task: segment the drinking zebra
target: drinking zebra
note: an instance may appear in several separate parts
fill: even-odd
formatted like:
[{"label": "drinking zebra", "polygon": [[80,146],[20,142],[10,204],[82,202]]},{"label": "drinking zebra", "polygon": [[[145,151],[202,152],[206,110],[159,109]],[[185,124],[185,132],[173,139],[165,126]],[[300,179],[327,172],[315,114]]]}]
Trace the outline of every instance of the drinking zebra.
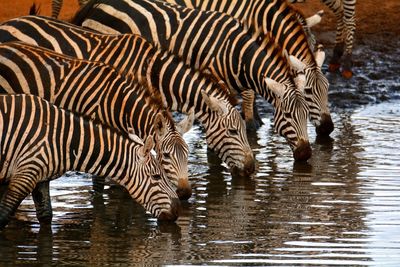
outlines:
[{"label": "drinking zebra", "polygon": [[[355,12],[356,0],[322,0],[320,1],[330,8],[334,14],[337,22],[336,27],[336,33],[335,46],[333,51],[333,55],[330,61],[329,67],[329,71],[333,72],[338,70],[342,64],[342,71],[341,69],[342,76],[348,79],[353,76],[352,67],[352,55],[355,31],[356,29]],[[305,2],[305,0],[288,0],[293,3],[297,3]]]},{"label": "drinking zebra", "polygon": [[292,149],[296,160],[307,160],[311,155],[311,150],[308,138],[307,128],[308,108],[303,95],[296,87],[288,63],[281,50],[271,40],[267,39],[260,43],[257,35],[251,35],[251,31],[244,29],[238,21],[221,13],[208,11],[204,12],[157,1],[135,0],[127,0],[113,1],[102,0],[90,2],[76,15],[72,22],[101,32],[116,33],[136,33],[141,35],[149,41],[178,55],[188,64],[202,70],[210,69],[212,73],[225,82],[233,90],[240,92],[251,90],[255,91],[275,106],[275,129],[286,138]]},{"label": "drinking zebra", "polygon": [[[159,91],[165,106],[174,111],[189,113],[192,108],[197,118],[205,129],[208,147],[216,152],[221,159],[231,168],[246,175],[251,174],[255,169],[255,160],[246,136],[245,126],[238,112],[234,107],[235,103],[223,84],[214,82],[210,77],[188,66],[177,57],[165,51],[154,47],[142,37],[130,34],[116,35],[101,34],[61,21],[49,18],[37,16],[26,16],[7,21],[0,25],[0,42],[18,40],[48,48],[57,52],[81,58],[104,62],[147,83],[148,87]],[[185,191],[188,198],[192,194],[189,190],[181,191],[180,197],[184,197]]]},{"label": "drinking zebra", "polygon": [[41,98],[30,95],[0,95],[0,129],[1,137],[0,141],[1,155],[0,162],[1,166],[0,181],[8,183],[8,187],[0,203],[0,229],[4,228],[25,197],[32,193],[36,206],[38,220],[42,223],[50,223],[51,217],[41,212],[41,205],[50,205],[50,198],[40,190],[44,187],[37,186],[42,183],[46,183],[68,171],[73,170],[109,177],[127,189],[132,198],[139,203],[154,216],[161,220],[177,220],[180,203],[178,199],[158,161],[150,154],[153,144],[152,138],[148,137],[144,144],[139,137],[130,132],[128,138],[113,130],[55,106]]},{"label": "drinking zebra", "polygon": [[[127,79],[114,69],[103,63],[80,60],[62,55],[50,50],[18,42],[0,43],[0,93],[25,93],[39,96],[59,106],[86,116],[116,129],[126,134],[131,130],[142,139],[152,136],[157,154],[170,153],[169,157],[174,156],[178,159],[164,161],[160,161],[168,172],[167,174],[175,186],[181,186],[177,189],[178,194],[188,182],[178,181],[178,178],[188,180],[187,160],[188,154],[188,147],[181,135],[177,132],[170,114],[161,108],[155,97],[151,97],[147,91],[133,79]],[[176,169],[177,173],[172,173],[170,169]],[[51,206],[46,208],[51,211]]]},{"label": "drinking zebra", "polygon": [[310,23],[314,24],[315,17],[320,19],[321,14],[317,13],[315,16],[308,20],[308,24],[303,26],[298,21],[300,15],[284,0],[232,0],[228,1],[222,0],[163,0],[170,3],[203,10],[212,10],[226,13],[236,18],[265,38],[270,38],[271,34],[274,41],[291,55],[302,61],[305,65],[306,85],[305,95],[310,111],[310,120],[316,128],[317,134],[322,135],[329,135],[334,129],[330,114],[328,99],[328,91],[329,85],[328,81],[322,72],[321,67],[324,60],[324,53],[320,48],[316,53],[315,58],[309,44],[309,40],[304,30],[311,26]]}]

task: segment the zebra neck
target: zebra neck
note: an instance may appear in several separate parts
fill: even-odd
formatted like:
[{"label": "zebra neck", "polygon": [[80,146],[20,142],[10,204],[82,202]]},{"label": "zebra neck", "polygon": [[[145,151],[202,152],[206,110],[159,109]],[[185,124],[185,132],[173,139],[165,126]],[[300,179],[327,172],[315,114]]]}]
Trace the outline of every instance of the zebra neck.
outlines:
[{"label": "zebra neck", "polygon": [[91,122],[87,123],[80,118],[80,126],[74,126],[81,130],[75,133],[80,137],[71,139],[70,150],[71,168],[69,169],[89,173],[99,176],[104,176],[111,177],[116,180],[119,180],[131,171],[129,169],[133,165],[131,161],[134,159],[128,155],[134,155],[134,148],[133,144],[129,144],[128,140],[110,129],[106,129],[101,126],[96,126]]}]

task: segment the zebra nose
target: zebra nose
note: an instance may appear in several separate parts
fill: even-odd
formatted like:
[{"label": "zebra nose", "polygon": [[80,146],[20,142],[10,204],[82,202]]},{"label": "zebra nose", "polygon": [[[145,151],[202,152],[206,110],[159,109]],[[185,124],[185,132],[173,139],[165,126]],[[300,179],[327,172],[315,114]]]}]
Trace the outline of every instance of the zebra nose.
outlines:
[{"label": "zebra nose", "polygon": [[246,175],[250,175],[250,174],[254,173],[255,169],[255,161],[254,156],[252,152],[253,151],[248,151],[245,156],[244,167],[244,171]]},{"label": "zebra nose", "polygon": [[316,126],[316,131],[317,135],[322,136],[329,136],[329,135],[334,129],[334,125],[331,118],[330,114],[325,114],[324,112],[321,117],[321,122],[319,126],[317,128]]},{"label": "zebra nose", "polygon": [[192,193],[192,189],[190,184],[189,183],[188,179],[179,179],[178,182],[178,186],[176,192],[180,200],[187,200],[191,197]]},{"label": "zebra nose", "polygon": [[294,150],[293,154],[296,161],[305,161],[309,159],[311,157],[312,153],[311,147],[309,143],[309,141],[306,141],[302,139],[300,139],[297,146]]},{"label": "zebra nose", "polygon": [[158,217],[158,220],[161,221],[176,221],[179,216],[181,206],[180,202],[178,198],[172,198],[170,210],[166,211],[162,211]]}]

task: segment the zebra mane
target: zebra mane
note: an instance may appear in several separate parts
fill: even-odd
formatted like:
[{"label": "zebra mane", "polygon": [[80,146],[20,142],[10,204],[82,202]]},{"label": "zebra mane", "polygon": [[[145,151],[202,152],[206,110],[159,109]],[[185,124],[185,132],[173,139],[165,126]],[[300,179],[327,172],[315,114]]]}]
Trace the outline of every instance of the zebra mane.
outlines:
[{"label": "zebra mane", "polygon": [[212,70],[208,69],[205,71],[199,73],[204,77],[204,78],[210,80],[212,84],[216,86],[220,89],[222,89],[218,91],[222,93],[227,99],[232,106],[236,106],[238,104],[237,93],[231,90],[230,89],[224,81],[220,79],[214,74]]}]

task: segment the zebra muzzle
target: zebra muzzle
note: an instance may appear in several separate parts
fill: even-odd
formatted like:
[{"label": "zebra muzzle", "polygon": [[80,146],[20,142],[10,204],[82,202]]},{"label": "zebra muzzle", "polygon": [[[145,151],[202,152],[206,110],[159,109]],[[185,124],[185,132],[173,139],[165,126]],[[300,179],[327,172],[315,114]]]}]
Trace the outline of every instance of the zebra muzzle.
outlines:
[{"label": "zebra muzzle", "polygon": [[181,208],[181,206],[180,202],[178,198],[172,198],[170,210],[166,211],[162,211],[158,217],[158,220],[161,221],[176,221],[179,216]]},{"label": "zebra muzzle", "polygon": [[179,179],[178,182],[178,184],[176,192],[180,200],[187,200],[191,197],[192,193],[192,189],[188,179]]},{"label": "zebra muzzle", "polygon": [[312,154],[312,150],[309,141],[306,141],[302,139],[298,142],[296,149],[295,147],[293,154],[295,160],[298,161],[304,161],[308,160],[311,156]]},{"label": "zebra muzzle", "polygon": [[330,114],[325,114],[324,112],[321,117],[320,125],[316,127],[316,132],[318,136],[329,136],[329,135],[334,129],[334,125],[331,118]]}]

